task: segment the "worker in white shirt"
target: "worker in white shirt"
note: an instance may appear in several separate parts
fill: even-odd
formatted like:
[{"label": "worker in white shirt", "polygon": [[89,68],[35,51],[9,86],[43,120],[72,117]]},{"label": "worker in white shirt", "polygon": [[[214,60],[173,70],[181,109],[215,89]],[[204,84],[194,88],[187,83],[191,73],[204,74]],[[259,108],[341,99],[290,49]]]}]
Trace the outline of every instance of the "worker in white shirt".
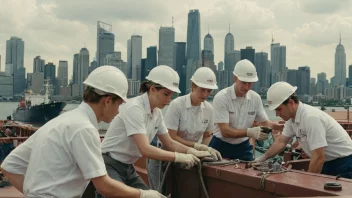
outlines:
[{"label": "worker in white shirt", "polygon": [[74,110],[64,113],[53,119],[41,127],[30,137],[13,151],[10,154],[1,165],[2,170],[4,174],[15,188],[24,193],[25,197],[81,197],[90,180],[94,184],[95,188],[103,195],[111,197],[128,197],[143,198],[164,197],[155,191],[138,190],[116,181],[110,178],[107,174],[100,148],[100,136],[98,130],[98,122],[103,121],[109,123],[118,113],[119,105],[125,101],[128,89],[128,85],[126,77],[120,70],[115,67],[109,66],[101,66],[93,71],[83,83],[86,87],[83,96],[83,102]]},{"label": "worker in white shirt", "polygon": [[346,178],[352,178],[352,140],[340,124],[333,118],[325,112],[306,104],[300,102],[295,92],[297,88],[285,82],[277,82],[270,87],[267,93],[267,98],[270,111],[271,110],[275,110],[277,116],[279,116],[286,121],[282,134],[278,138],[265,154],[264,154],[255,160],[259,162],[262,162],[276,155],[282,151],[293,137],[296,137],[302,149],[311,159],[308,171],[314,173],[319,173],[336,176],[339,175]]},{"label": "worker in white shirt", "polygon": [[[213,108],[211,104],[206,101],[213,89],[217,89],[216,77],[213,71],[210,68],[202,67],[197,69],[191,79],[192,83],[192,91],[190,94],[176,98],[172,101],[167,110],[165,117],[165,124],[172,139],[185,145],[201,151],[209,151],[215,160],[221,160],[222,158],[220,153],[212,148],[207,146],[211,138],[214,126],[213,113]],[[148,167],[148,178],[151,189],[158,190],[164,172],[161,169],[161,161],[155,160],[149,160]]]},{"label": "worker in white shirt", "polygon": [[[277,130],[282,130],[283,125],[269,120],[264,109],[260,95],[251,90],[253,83],[258,82],[257,73],[255,67],[250,61],[245,59],[238,62],[235,66],[233,74],[234,74],[234,83],[233,85],[218,92],[214,98],[213,104],[214,110],[214,119],[216,124],[213,136],[209,146],[219,151],[224,158],[237,159],[250,161],[254,160],[252,147],[249,141],[249,137],[257,140],[265,140],[269,137],[262,126],[265,126]],[[252,127],[254,120],[260,126]]]},{"label": "worker in white shirt", "polygon": [[[158,160],[179,162],[185,164],[190,168],[200,161],[197,157],[204,157],[212,155],[207,151],[198,151],[183,145],[171,139],[166,128],[162,114],[161,109],[168,105],[174,92],[180,93],[178,86],[179,84],[179,76],[171,67],[161,65],[152,69],[146,78],[147,80],[140,85],[140,90],[143,94],[129,100],[124,106],[123,110],[113,120],[108,129],[102,144],[102,149],[104,161],[109,175],[114,179],[122,182],[132,187],[144,189],[150,189],[138,175],[133,165],[139,158],[143,156],[147,158]],[[156,135],[168,151],[166,151],[151,145],[150,144]]]}]

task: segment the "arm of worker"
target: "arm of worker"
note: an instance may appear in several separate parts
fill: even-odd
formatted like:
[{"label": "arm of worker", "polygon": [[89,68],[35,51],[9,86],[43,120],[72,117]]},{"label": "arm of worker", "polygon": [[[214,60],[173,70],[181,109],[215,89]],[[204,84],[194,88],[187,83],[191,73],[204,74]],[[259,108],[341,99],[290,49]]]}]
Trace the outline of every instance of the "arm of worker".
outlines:
[{"label": "arm of worker", "polygon": [[32,151],[32,147],[35,141],[36,136],[40,133],[40,131],[36,131],[39,132],[34,134],[30,137],[23,143],[14,149],[5,159],[2,163],[1,166],[2,171],[4,175],[14,187],[18,190],[23,193],[23,188],[24,176],[26,172],[30,158],[30,156]]},{"label": "arm of worker", "polygon": [[286,122],[283,131],[284,132],[280,135],[278,137],[266,152],[261,156],[255,159],[255,161],[260,162],[266,161],[266,160],[275,156],[283,150],[292,138],[296,135],[292,127],[292,123],[290,122]]},{"label": "arm of worker", "polygon": [[326,138],[326,130],[324,126],[325,124],[319,117],[315,116],[309,116],[302,122],[305,122],[304,129],[303,129],[306,133],[306,137],[301,136],[301,141],[308,141],[309,148],[312,152],[311,160],[309,166],[308,172],[319,173],[322,171],[322,168],[325,161],[325,155],[324,148],[328,146]]},{"label": "arm of worker", "polygon": [[212,137],[213,131],[206,131],[203,135],[203,137],[202,144],[207,145],[209,145],[210,142]]},{"label": "arm of worker", "polygon": [[280,135],[278,138],[270,147],[263,155],[255,159],[255,161],[259,162],[263,162],[275,156],[281,152],[285,147],[287,144],[292,138],[293,137],[288,137],[284,135]]},{"label": "arm of worker", "polygon": [[279,122],[275,122],[270,120],[267,120],[263,122],[259,122],[258,125],[261,126],[265,126],[270,128],[274,130],[281,131],[283,130],[284,126],[285,125]]}]

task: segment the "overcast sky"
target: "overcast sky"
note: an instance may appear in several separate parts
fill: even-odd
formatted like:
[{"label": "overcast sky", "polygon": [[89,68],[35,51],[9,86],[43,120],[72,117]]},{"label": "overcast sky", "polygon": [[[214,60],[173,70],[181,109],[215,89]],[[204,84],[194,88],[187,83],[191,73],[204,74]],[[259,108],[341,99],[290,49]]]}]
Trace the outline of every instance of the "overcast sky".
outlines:
[{"label": "overcast sky", "polygon": [[190,9],[199,9],[201,18],[201,31],[202,49],[204,36],[208,33],[208,26],[214,41],[215,62],[223,61],[224,54],[224,38],[228,31],[228,25],[231,21],[231,30],[235,38],[235,50],[251,46],[258,52],[262,51],[270,53],[271,38],[273,33],[276,42],[286,45],[287,55],[287,66],[291,69],[296,69],[300,66],[308,65],[311,69],[311,77],[315,77],[320,72],[326,72],[329,79],[334,75],[334,57],[336,45],[338,44],[340,30],[342,34],[342,42],[346,52],[347,74],[349,64],[352,64],[352,5],[351,0],[101,0],[97,1],[89,0],[0,0],[0,41],[1,71],[5,68],[5,53],[6,41],[12,36],[21,37],[25,42],[25,66],[28,72],[32,72],[34,56],[40,55],[46,62],[53,62],[58,66],[59,60],[67,60],[69,64],[69,73],[71,77],[72,71],[73,54],[78,52],[83,47],[87,47],[90,53],[90,62],[95,57],[96,49],[96,25],[99,20],[113,25],[113,32],[115,36],[115,51],[121,51],[123,60],[126,61],[127,41],[133,33],[143,36],[143,57],[146,57],[146,47],[158,45],[158,31],[160,26],[171,26],[172,17],[174,17],[174,25],[176,33],[175,41],[186,41],[187,21],[187,15]]}]

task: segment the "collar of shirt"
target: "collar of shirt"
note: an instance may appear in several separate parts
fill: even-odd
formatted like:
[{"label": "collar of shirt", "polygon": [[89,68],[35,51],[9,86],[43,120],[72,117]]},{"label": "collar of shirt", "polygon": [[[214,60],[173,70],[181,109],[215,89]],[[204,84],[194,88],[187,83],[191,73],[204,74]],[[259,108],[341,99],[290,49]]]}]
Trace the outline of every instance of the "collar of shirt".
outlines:
[{"label": "collar of shirt", "polygon": [[79,109],[86,113],[88,116],[90,120],[93,125],[97,130],[99,129],[98,124],[97,118],[93,110],[87,103],[83,102],[79,105],[78,109]]},{"label": "collar of shirt", "polygon": [[[186,108],[192,108],[191,99],[191,94],[188,94],[186,97]],[[203,102],[201,102],[200,107],[200,111],[202,111],[203,110],[205,106]]]},{"label": "collar of shirt", "polygon": [[146,114],[150,114],[148,115],[152,116],[152,112],[151,111],[149,98],[147,92],[143,94],[142,97],[144,105],[145,113]]},{"label": "collar of shirt", "polygon": [[[235,82],[232,87],[231,89],[230,87],[230,93],[232,97],[232,99],[237,99],[237,97],[235,91],[235,85],[236,87]],[[246,99],[249,100],[251,99],[250,93],[248,93],[250,91],[250,89],[245,96]]]},{"label": "collar of shirt", "polygon": [[301,117],[303,110],[303,108],[304,104],[300,102],[299,101],[298,109],[297,107],[296,115],[294,121],[296,123],[300,123]]}]

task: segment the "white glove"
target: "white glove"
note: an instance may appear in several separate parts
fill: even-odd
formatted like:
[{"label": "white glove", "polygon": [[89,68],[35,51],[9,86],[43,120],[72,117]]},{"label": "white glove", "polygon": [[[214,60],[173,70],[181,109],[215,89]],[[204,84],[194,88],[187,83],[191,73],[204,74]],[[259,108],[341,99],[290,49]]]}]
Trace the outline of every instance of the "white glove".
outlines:
[{"label": "white glove", "polygon": [[164,196],[158,192],[154,190],[145,190],[139,189],[140,191],[140,198],[166,198],[168,197]]},{"label": "white glove", "polygon": [[264,154],[254,160],[254,162],[265,162],[267,159],[266,155]]},{"label": "white glove", "polygon": [[261,131],[264,130],[260,127],[251,127],[253,128],[248,128],[247,131],[247,136],[255,139],[261,141],[268,139],[268,135],[270,134],[264,133]]},{"label": "white glove", "polygon": [[212,156],[212,154],[208,151],[199,151],[193,148],[191,148],[187,150],[187,154],[192,154],[198,158],[202,158],[210,156]]},{"label": "white glove", "polygon": [[221,160],[222,160],[222,156],[221,156],[220,152],[217,151],[217,150],[207,146],[203,144],[195,143],[194,146],[195,149],[199,151],[206,151],[210,152],[213,157],[216,161]]},{"label": "white glove", "polygon": [[190,168],[194,166],[195,164],[200,163],[200,161],[197,157],[192,154],[188,154],[180,153],[175,152],[175,162],[177,162],[181,163],[186,164],[186,168]]}]

